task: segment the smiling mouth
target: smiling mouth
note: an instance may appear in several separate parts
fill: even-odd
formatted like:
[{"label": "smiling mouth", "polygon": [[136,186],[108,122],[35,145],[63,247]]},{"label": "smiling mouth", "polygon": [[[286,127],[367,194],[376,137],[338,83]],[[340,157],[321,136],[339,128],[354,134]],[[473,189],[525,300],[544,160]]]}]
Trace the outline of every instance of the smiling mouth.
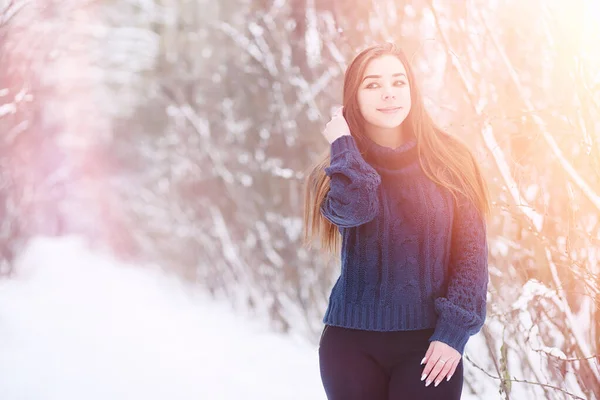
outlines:
[{"label": "smiling mouth", "polygon": [[403,107],[389,107],[387,108],[377,109],[378,111],[386,113],[393,113],[400,110]]}]

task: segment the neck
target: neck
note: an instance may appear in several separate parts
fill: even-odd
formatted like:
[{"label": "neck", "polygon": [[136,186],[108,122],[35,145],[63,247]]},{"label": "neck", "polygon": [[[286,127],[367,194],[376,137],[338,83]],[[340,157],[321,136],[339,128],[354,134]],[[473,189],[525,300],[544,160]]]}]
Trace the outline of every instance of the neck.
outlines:
[{"label": "neck", "polygon": [[367,134],[372,141],[381,146],[386,147],[393,149],[396,149],[409,140],[407,129],[403,129],[403,125],[398,126],[400,127],[394,128],[383,128],[372,126],[368,126],[365,133]]},{"label": "neck", "polygon": [[[385,136],[371,136],[371,132],[366,131],[361,140],[361,145],[365,159],[369,163],[376,168],[382,170],[401,170],[408,166],[418,163],[418,155],[417,142],[415,137],[410,135],[410,131],[406,128],[404,133],[392,135],[391,133]],[[393,140],[388,139],[393,137]]]}]

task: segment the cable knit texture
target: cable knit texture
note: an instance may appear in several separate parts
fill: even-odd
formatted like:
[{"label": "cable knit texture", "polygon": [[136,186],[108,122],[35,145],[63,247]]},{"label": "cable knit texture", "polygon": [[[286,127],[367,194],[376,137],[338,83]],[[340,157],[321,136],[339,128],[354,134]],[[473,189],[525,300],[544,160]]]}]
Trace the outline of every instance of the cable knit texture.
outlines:
[{"label": "cable knit texture", "polygon": [[414,139],[395,149],[383,147],[368,139],[361,143],[362,155],[354,137],[346,134],[331,143],[331,161],[325,172],[331,179],[329,192],[321,206],[321,213],[339,228],[342,238],[341,273],[332,289],[323,320],[325,324],[357,329],[383,331],[408,330],[436,328],[429,340],[444,342],[463,354],[468,338],[480,330],[486,318],[486,297],[488,281],[486,227],[475,206],[463,198],[457,203],[449,191],[432,182],[421,169]]}]

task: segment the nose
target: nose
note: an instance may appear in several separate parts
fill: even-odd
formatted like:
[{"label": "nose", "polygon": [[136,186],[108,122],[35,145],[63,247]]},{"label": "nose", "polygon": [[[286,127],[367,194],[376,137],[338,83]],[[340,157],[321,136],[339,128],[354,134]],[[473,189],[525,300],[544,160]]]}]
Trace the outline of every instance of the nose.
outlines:
[{"label": "nose", "polygon": [[395,99],[395,96],[393,94],[389,93],[384,93],[382,96],[383,100],[387,100],[386,101],[391,99]]}]

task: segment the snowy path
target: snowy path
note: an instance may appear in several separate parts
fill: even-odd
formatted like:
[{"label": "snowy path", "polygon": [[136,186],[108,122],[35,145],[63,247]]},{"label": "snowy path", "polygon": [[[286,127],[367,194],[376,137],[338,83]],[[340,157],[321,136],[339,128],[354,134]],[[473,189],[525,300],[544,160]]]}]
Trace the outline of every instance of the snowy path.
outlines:
[{"label": "snowy path", "polygon": [[203,296],[186,291],[183,286],[159,273],[128,267],[90,253],[72,241],[40,240],[24,257],[18,268],[19,276],[9,281],[0,282],[0,398],[4,400],[46,400],[215,399],[321,399],[325,399],[318,373],[317,349],[308,343],[269,333],[256,322],[233,314],[228,306],[208,300]]}]

